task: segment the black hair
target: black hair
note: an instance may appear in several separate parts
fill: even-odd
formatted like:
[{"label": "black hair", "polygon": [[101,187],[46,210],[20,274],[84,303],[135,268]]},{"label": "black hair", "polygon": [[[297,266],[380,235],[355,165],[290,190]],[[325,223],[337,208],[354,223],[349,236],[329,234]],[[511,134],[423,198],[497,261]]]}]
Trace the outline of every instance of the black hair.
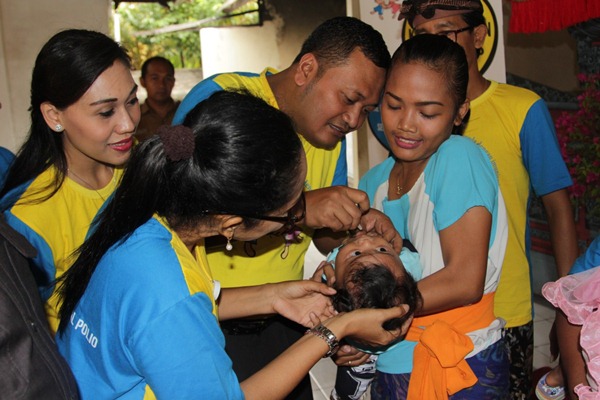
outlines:
[{"label": "black hair", "polygon": [[346,283],[351,283],[350,288],[339,288],[333,298],[334,308],[339,312],[346,312],[362,308],[389,308],[405,304],[409,305],[409,311],[401,317],[386,321],[383,325],[384,329],[391,330],[400,328],[405,321],[413,315],[417,307],[421,304],[422,300],[417,284],[413,277],[407,272],[399,279],[395,277],[389,269],[384,266],[376,264],[362,266],[352,272]]},{"label": "black hair", "polygon": [[[194,148],[191,157],[177,161],[170,161],[167,157],[163,140],[158,134],[135,148],[125,170],[122,181],[94,226],[92,234],[76,252],[77,259],[61,279],[59,290],[62,300],[60,330],[64,331],[70,316],[85,291],[89,281],[103,255],[114,245],[120,245],[139,227],[156,214],[164,217],[172,229],[194,228],[202,223],[210,225],[214,218],[206,211],[219,210],[234,215],[255,215],[273,212],[292,200],[301,178],[301,162],[304,152],[300,141],[288,116],[260,99],[245,93],[220,91],[201,102],[188,113],[183,124],[193,131]],[[258,222],[244,219],[248,227]]]},{"label": "black hair", "polygon": [[[467,97],[467,91],[469,76],[468,62],[464,50],[461,46],[445,36],[430,34],[419,34],[403,42],[395,52],[392,58],[392,68],[397,64],[422,64],[430,69],[443,75],[447,84],[447,88],[455,103],[455,112],[464,103]],[[461,126],[453,128],[457,134],[461,131],[468,120],[469,112],[463,119]]]},{"label": "black hair", "polygon": [[[464,22],[469,26],[473,28],[477,27],[481,25],[488,25],[482,11],[472,11],[461,15]],[[476,52],[477,58],[483,54],[483,48],[477,48]]]},{"label": "black hair", "polygon": [[12,164],[0,194],[0,198],[16,187],[32,179],[53,165],[58,173],[48,187],[42,188],[40,192],[53,188],[50,194],[31,202],[41,202],[53,196],[63,183],[67,169],[67,161],[63,149],[63,134],[55,132],[46,124],[40,108],[42,103],[47,102],[62,110],[78,101],[101,74],[118,60],[130,68],[130,59],[125,50],[112,39],[102,33],[86,30],[71,29],[56,33],[41,49],[36,59],[32,74],[30,108],[31,124],[28,136]]},{"label": "black hair", "polygon": [[145,78],[146,76],[149,65],[153,62],[161,62],[168,66],[172,74],[174,75],[175,71],[174,65],[171,62],[171,61],[163,57],[159,56],[154,56],[144,61],[141,68],[141,78]]},{"label": "black hair", "polygon": [[468,26],[472,27],[476,27],[480,25],[486,25],[486,20],[482,12],[478,11],[472,11],[467,13],[461,14],[461,16],[463,20]]},{"label": "black hair", "polygon": [[341,65],[346,62],[353,50],[357,48],[378,67],[386,69],[390,66],[390,55],[382,35],[370,25],[354,17],[335,17],[324,22],[315,29],[304,42],[300,51],[293,63],[297,63],[306,53],[313,53],[324,70],[332,66]]}]

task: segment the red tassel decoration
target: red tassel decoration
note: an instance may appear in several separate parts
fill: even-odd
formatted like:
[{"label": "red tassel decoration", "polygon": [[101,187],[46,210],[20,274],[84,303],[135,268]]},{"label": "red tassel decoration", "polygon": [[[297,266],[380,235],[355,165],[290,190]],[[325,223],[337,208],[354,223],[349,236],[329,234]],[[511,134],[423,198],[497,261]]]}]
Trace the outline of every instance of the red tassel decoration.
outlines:
[{"label": "red tassel decoration", "polygon": [[538,33],[553,30],[561,30],[575,24],[600,17],[600,0],[511,0],[511,13],[509,25],[509,32],[514,33]]}]

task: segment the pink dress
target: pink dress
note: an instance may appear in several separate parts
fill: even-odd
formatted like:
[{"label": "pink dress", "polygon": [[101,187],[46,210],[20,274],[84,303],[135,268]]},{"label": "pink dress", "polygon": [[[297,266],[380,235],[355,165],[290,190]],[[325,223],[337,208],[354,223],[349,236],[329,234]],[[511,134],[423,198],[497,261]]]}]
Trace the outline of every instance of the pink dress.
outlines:
[{"label": "pink dress", "polygon": [[575,387],[575,391],[580,400],[587,400],[600,399],[600,393],[597,388],[600,380],[600,266],[588,270],[564,277],[554,282],[545,283],[542,289],[542,294],[556,307],[560,308],[566,315],[570,323],[577,325],[582,325],[580,339],[583,355],[587,365],[589,387],[581,384]]}]

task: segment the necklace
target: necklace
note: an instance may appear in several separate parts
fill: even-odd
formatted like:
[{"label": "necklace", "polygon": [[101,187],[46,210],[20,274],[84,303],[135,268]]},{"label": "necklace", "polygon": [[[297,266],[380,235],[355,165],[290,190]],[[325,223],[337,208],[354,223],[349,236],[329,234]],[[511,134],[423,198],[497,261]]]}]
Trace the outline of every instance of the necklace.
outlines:
[{"label": "necklace", "polygon": [[[68,168],[67,169],[67,173],[71,174],[75,177],[89,189],[94,190],[103,201],[106,201],[105,197],[100,193],[98,189],[94,188],[91,184],[76,173],[72,170]],[[111,168],[111,171],[114,175],[114,170],[115,169]]]},{"label": "necklace", "polygon": [[396,182],[396,194],[399,195],[402,193],[403,189],[403,185],[400,184],[400,178],[403,172],[403,168],[402,166],[402,170],[398,172]]}]

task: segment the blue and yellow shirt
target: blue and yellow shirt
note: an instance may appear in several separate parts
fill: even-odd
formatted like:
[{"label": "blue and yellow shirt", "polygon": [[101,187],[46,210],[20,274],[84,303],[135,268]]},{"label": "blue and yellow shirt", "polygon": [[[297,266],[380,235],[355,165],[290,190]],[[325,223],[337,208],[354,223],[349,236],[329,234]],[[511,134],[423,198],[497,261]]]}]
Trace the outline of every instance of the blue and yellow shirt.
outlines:
[{"label": "blue and yellow shirt", "polygon": [[[452,134],[430,158],[425,168],[410,191],[399,199],[389,200],[387,196],[389,185],[389,175],[396,161],[391,157],[367,172],[359,183],[359,188],[365,191],[371,200],[371,206],[384,212],[391,220],[402,237],[409,240],[419,252],[422,277],[427,277],[441,270],[445,265],[440,238],[440,232],[455,223],[472,207],[481,206],[486,208],[492,216],[492,223],[488,251],[488,258],[484,286],[484,294],[494,293],[497,289],[507,242],[507,224],[506,209],[499,189],[496,173],[487,153],[470,139]],[[376,369],[384,372],[394,374],[411,372],[413,364],[413,352],[417,342],[405,340],[395,345],[379,356]],[[469,357],[481,351],[501,338],[502,323],[497,319],[487,327],[468,334],[475,346]]]},{"label": "blue and yellow shirt", "polygon": [[524,325],[532,320],[533,293],[531,284],[530,239],[528,209],[532,189],[539,197],[570,186],[572,181],[561,154],[552,119],[544,102],[538,95],[528,90],[514,86],[491,81],[490,87],[481,95],[471,102],[471,116],[464,133],[487,150],[497,168],[500,187],[506,203],[508,220],[508,242],[500,281],[495,297],[495,313],[506,320],[508,328]]},{"label": "blue and yellow shirt", "polygon": [[[213,249],[207,249],[209,264],[214,276],[225,287],[238,287],[293,280],[303,279],[303,271],[304,257],[312,239],[313,231],[305,228],[300,240],[287,240],[283,237],[269,236],[250,242],[235,242],[233,250],[225,252],[223,246]],[[218,74],[204,80],[194,87],[183,100],[174,117],[173,124],[181,124],[188,112],[201,101],[217,91],[229,89],[244,89],[261,98],[274,107],[279,107],[267,80],[268,75],[276,73],[273,69],[267,68],[261,74],[245,73],[234,73]],[[345,141],[340,142],[333,150],[315,148],[299,134],[306,155],[308,168],[305,189],[312,190],[337,185],[347,185],[347,170]]]},{"label": "blue and yellow shirt", "polygon": [[67,177],[57,192],[50,198],[42,202],[35,202],[49,194],[52,189],[44,189],[55,180],[56,171],[52,166],[30,182],[16,188],[10,192],[0,201],[2,209],[9,207],[5,212],[6,220],[13,228],[26,237],[39,253],[33,261],[34,272],[41,296],[45,303],[45,310],[51,330],[55,332],[58,327],[58,299],[56,295],[54,281],[66,271],[72,263],[71,255],[84,241],[87,236],[92,222],[100,209],[119,184],[123,172],[122,168],[116,168],[110,183],[102,189],[92,190],[84,187]]},{"label": "blue and yellow shirt", "polygon": [[224,349],[225,342],[217,320],[215,285],[208,268],[203,246],[196,246],[193,255],[162,218],[155,216],[141,226],[121,244],[114,245],[100,260],[85,292],[77,306],[63,335],[57,335],[57,343],[60,351],[71,366],[83,399],[151,399],[155,398],[172,399],[243,399],[243,394],[231,362]]}]

